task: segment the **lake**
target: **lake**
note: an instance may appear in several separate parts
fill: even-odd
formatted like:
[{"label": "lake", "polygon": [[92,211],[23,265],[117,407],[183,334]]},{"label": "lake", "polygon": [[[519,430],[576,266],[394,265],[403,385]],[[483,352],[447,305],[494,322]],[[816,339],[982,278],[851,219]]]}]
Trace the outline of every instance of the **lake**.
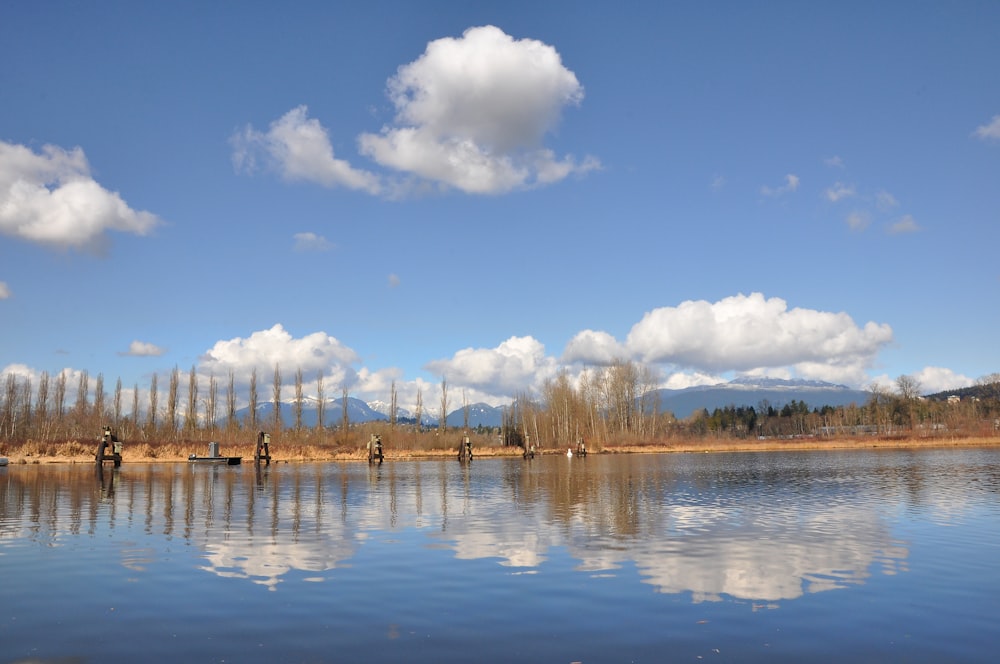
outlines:
[{"label": "lake", "polygon": [[830,452],[594,455],[588,457],[478,458],[466,465],[452,460],[270,465],[128,464],[99,471],[90,464],[0,467],[0,662],[611,662],[994,661],[1000,634],[1000,449]]}]

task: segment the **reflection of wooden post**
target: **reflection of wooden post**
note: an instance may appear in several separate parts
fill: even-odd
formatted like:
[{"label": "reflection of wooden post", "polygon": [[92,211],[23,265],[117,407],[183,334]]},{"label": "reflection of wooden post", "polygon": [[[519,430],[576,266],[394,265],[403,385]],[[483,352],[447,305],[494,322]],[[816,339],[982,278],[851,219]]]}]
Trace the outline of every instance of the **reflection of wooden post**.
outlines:
[{"label": "reflection of wooden post", "polygon": [[269,453],[270,434],[260,431],[258,435],[256,448],[254,458],[257,465],[263,460],[268,466],[270,463],[271,457]]}]

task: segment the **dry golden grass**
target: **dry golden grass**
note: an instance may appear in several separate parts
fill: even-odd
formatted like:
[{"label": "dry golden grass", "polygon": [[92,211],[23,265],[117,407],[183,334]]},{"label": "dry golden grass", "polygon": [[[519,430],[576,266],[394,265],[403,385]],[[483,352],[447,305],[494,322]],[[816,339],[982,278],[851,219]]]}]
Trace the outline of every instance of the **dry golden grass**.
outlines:
[{"label": "dry golden grass", "polygon": [[[591,454],[758,451],[943,448],[1000,446],[1000,436],[990,436],[940,437],[882,437],[759,439],[703,438],[675,439],[646,443],[588,444]],[[8,457],[11,464],[65,463],[93,463],[97,448],[96,443],[72,440],[57,442],[29,441],[4,445],[2,455]],[[367,453],[364,446],[324,443],[314,444],[286,443],[275,441],[268,448],[273,462],[366,461]],[[172,443],[160,442],[125,443],[122,455],[123,463],[177,462],[186,461],[190,454],[206,455],[208,447],[207,441],[188,441]],[[435,458],[451,458],[456,454],[457,440],[444,444],[413,439],[385,443],[385,460]],[[522,455],[519,448],[473,443],[475,457],[516,457]],[[255,444],[223,444],[220,449],[223,456],[239,456],[248,461],[254,460]],[[537,451],[538,454],[565,454],[568,445],[554,445]]]}]

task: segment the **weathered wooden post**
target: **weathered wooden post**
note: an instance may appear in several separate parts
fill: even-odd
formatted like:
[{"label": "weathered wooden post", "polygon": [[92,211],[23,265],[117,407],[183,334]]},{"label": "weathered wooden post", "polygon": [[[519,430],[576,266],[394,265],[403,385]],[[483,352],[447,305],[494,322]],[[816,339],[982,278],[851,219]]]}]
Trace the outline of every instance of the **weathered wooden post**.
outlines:
[{"label": "weathered wooden post", "polygon": [[473,456],[470,439],[468,435],[465,435],[459,446],[458,457],[459,461],[472,461]]},{"label": "weathered wooden post", "polygon": [[97,452],[95,456],[95,461],[100,465],[107,461],[112,461],[115,467],[120,467],[122,458],[123,442],[118,439],[116,435],[112,433],[110,427],[105,426],[102,438],[98,446]]},{"label": "weathered wooden post", "polygon": [[375,434],[371,434],[367,445],[368,459],[369,465],[377,462],[380,466],[384,459],[383,447],[380,435]]},{"label": "weathered wooden post", "polygon": [[267,432],[259,431],[254,458],[256,464],[259,464],[263,460],[267,466],[270,464],[271,457],[269,453],[269,448],[270,436]]}]

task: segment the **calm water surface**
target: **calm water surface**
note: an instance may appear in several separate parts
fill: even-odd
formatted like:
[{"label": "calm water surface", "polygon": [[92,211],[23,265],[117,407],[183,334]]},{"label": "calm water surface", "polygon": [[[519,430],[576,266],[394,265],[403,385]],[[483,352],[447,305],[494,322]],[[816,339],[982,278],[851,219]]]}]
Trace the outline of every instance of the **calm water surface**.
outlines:
[{"label": "calm water surface", "polygon": [[186,464],[128,465],[99,473],[89,465],[11,466],[0,471],[0,662],[522,662],[995,661],[1000,640],[1000,450],[947,450],[563,457],[386,463],[377,469],[358,463],[221,467]]}]

